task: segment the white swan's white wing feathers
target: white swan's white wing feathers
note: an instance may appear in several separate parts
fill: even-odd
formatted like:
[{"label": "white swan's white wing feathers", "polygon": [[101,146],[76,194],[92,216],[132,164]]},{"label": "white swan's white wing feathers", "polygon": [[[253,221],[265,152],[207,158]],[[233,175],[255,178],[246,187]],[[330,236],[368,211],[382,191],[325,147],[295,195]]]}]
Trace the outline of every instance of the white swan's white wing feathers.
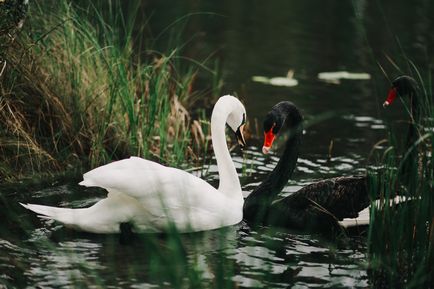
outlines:
[{"label": "white swan's white wing feathers", "polygon": [[[120,194],[135,198],[142,206],[147,218],[136,218],[136,225],[145,229],[151,227],[158,229],[167,228],[168,222],[173,222],[176,227],[186,231],[194,231],[198,229],[212,229],[220,226],[218,219],[223,220],[229,214],[233,214],[236,209],[231,207],[226,197],[205,181],[193,175],[178,169],[164,166],[157,163],[135,157],[111,163],[97,168],[85,174],[81,185],[102,187],[109,192],[108,198]],[[229,210],[226,215],[221,208]],[[238,218],[242,219],[242,212]]]},{"label": "white swan's white wing feathers", "polygon": [[96,168],[83,175],[84,180],[79,184],[86,186],[95,186],[104,188],[109,192],[126,194],[135,198],[149,200],[149,198],[169,199],[174,196],[180,194],[192,194],[191,190],[198,191],[202,190],[205,192],[213,188],[209,184],[201,179],[181,170],[175,168],[167,167],[151,161],[136,157],[131,158],[118,161]]},{"label": "white swan's white wing feathers", "polygon": [[168,223],[172,222],[180,232],[207,230],[238,223],[242,218],[243,199],[235,168],[228,153],[223,153],[227,148],[224,133],[224,122],[238,128],[245,114],[245,110],[241,102],[232,96],[227,95],[220,98],[214,107],[212,117],[213,144],[216,149],[216,157],[226,164],[223,175],[219,172],[222,182],[227,184],[226,190],[219,191],[201,179],[181,170],[166,167],[154,162],[135,157],[108,164],[97,168],[85,174],[80,185],[102,187],[108,191],[108,196],[91,207],[83,209],[71,209],[57,208],[28,204],[25,207],[45,217],[60,221],[71,227],[90,232],[117,232],[121,222],[132,222],[135,227],[145,231],[161,231],[167,228]]},{"label": "white swan's white wing feathers", "polygon": [[147,217],[142,205],[135,199],[123,194],[111,194],[110,196],[100,201],[88,208],[80,208],[76,209],[55,207],[42,205],[30,204],[20,204],[24,207],[38,214],[38,217],[45,219],[52,219],[62,223],[67,227],[78,230],[95,233],[117,233],[120,229],[119,224],[125,222],[134,222],[134,218]]},{"label": "white swan's white wing feathers", "polygon": [[84,179],[80,184],[87,186],[96,186],[104,188],[109,192],[108,197],[88,208],[80,209],[72,209],[30,204],[22,204],[28,209],[33,211],[43,218],[56,220],[63,223],[68,227],[79,230],[96,233],[114,233],[119,232],[119,224],[123,222],[132,222],[139,231],[163,231],[171,223],[184,232],[214,229],[226,225],[234,224],[242,220],[242,204],[234,204],[230,201],[223,194],[201,179],[183,171],[138,158],[130,158],[99,167],[85,174]]}]

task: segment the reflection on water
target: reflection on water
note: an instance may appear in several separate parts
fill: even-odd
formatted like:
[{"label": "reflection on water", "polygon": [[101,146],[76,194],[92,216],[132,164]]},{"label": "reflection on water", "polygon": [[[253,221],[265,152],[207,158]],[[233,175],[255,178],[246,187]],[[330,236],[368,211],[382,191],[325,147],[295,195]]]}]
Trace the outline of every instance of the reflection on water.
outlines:
[{"label": "reflection on water", "polygon": [[[418,63],[432,63],[432,58],[426,60],[427,48],[432,41],[433,16],[431,1],[383,1],[387,8],[382,10],[378,1],[252,1],[162,1],[147,1],[147,7],[155,16],[149,20],[153,31],[161,31],[173,21],[188,13],[210,11],[213,15],[197,15],[188,19],[185,53],[199,61],[216,52],[223,61],[224,93],[235,92],[244,99],[250,121],[257,117],[259,123],[270,107],[282,100],[291,100],[299,106],[307,120],[313,121],[305,130],[297,170],[281,194],[286,195],[317,179],[363,172],[372,146],[385,136],[385,117],[404,115],[398,107],[386,112],[380,108],[387,89],[385,79],[378,70],[377,60],[391,76],[398,73],[390,62],[386,61],[383,54],[387,54],[399,64],[402,49],[406,50],[406,56]],[[179,238],[155,235],[140,235],[130,244],[120,246],[118,236],[99,236],[74,233],[51,221],[39,219],[18,205],[19,201],[74,207],[89,206],[104,196],[105,192],[80,188],[76,185],[67,184],[37,191],[23,190],[11,193],[0,193],[0,283],[13,287],[66,288],[70,287],[97,288],[156,288],[191,287],[199,281],[194,277],[198,274],[216,288],[232,287],[245,288],[367,288],[364,240],[352,239],[345,245],[329,242],[316,235],[301,235],[294,232],[278,231],[265,227],[252,229],[245,223],[215,231],[183,235]],[[278,153],[265,157],[259,152],[260,143],[256,143],[241,155],[234,152],[234,159],[242,181],[244,191],[248,192],[255,188],[278,161]],[[317,74],[329,71],[350,71],[368,73],[372,79],[354,80],[339,79],[339,84],[320,81]],[[284,76],[288,70],[293,70],[297,85],[275,86],[267,84],[273,77]],[[217,167],[213,164],[193,173],[205,178],[215,185],[218,181]],[[326,111],[332,116],[318,123],[314,121]],[[268,81],[255,82],[252,77],[260,75]],[[169,33],[160,37],[162,44]],[[395,38],[400,40],[399,50],[396,45]]]},{"label": "reflection on water", "polygon": [[[170,288],[182,284],[187,289],[192,283],[191,270],[200,275],[205,284],[215,284],[215,279],[219,278],[231,286],[242,288],[286,288],[291,285],[295,288],[319,288],[325,285],[335,288],[362,288],[367,285],[365,269],[363,265],[365,254],[364,240],[352,239],[345,245],[328,241],[316,235],[305,235],[267,227],[251,228],[244,222],[238,225],[208,232],[181,235],[180,239],[162,235],[139,235],[128,244],[120,245],[118,235],[96,235],[73,232],[50,220],[40,220],[17,204],[24,196],[9,195],[5,200],[16,214],[15,218],[24,224],[27,234],[21,236],[14,234],[12,228],[4,228],[0,233],[0,283],[37,285],[46,288],[64,288],[76,286],[115,288],[120,285],[133,288]],[[105,194],[99,191],[93,192],[74,184],[68,184],[40,190],[25,196],[28,202],[75,207],[89,206]],[[320,159],[316,161],[308,156],[300,159],[298,172],[304,179],[290,181],[283,191],[283,195],[293,192],[320,175],[325,176],[343,172],[353,173],[359,161],[346,157],[335,157],[330,160]],[[238,152],[232,153],[244,185],[242,190],[251,191],[279,160],[277,156],[264,157],[256,147],[249,147],[242,157]],[[205,172],[205,178],[216,184],[218,179],[215,164],[194,173],[199,175]]]}]

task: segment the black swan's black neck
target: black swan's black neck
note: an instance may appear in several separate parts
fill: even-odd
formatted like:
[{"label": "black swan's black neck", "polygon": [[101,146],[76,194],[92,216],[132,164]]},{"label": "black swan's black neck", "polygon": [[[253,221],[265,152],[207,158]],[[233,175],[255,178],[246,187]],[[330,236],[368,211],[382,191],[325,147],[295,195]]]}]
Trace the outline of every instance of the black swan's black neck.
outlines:
[{"label": "black swan's black neck", "polygon": [[302,137],[302,115],[296,106],[289,102],[282,102],[273,107],[273,111],[283,117],[285,122],[287,123],[291,133],[285,145],[285,149],[279,161],[273,171],[269,173],[262,183],[246,198],[244,206],[244,216],[247,220],[251,220],[260,222],[265,218],[268,208],[271,203],[281,191],[287,183],[293,172],[296,166]]},{"label": "black swan's black neck", "polygon": [[410,108],[410,119],[407,137],[406,149],[408,149],[417,141],[418,137],[418,125],[419,127],[421,121],[420,118],[420,114],[421,116],[419,101],[418,94],[416,90],[412,90],[409,94],[411,107]]},{"label": "black swan's black neck", "polygon": [[401,160],[402,162],[400,170],[400,179],[401,183],[405,185],[408,189],[416,187],[417,178],[418,162],[418,150],[413,148],[413,147],[418,140],[420,136],[419,132],[421,121],[420,117],[421,115],[418,96],[416,90],[412,90],[409,94],[410,102],[410,117],[408,127],[406,140],[404,144],[404,148],[402,156],[407,156]]}]

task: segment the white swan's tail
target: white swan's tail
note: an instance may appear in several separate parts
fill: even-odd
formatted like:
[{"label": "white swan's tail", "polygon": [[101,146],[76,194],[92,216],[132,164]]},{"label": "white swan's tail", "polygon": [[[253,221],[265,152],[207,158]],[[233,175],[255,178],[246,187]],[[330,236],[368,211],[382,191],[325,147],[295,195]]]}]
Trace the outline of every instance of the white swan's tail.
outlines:
[{"label": "white swan's tail", "polygon": [[70,208],[64,208],[32,204],[24,204],[20,203],[23,207],[36,213],[40,218],[47,219],[51,219],[63,223],[66,227],[77,230],[93,233],[120,233],[120,223],[133,221],[134,216],[139,216],[143,207],[134,199],[123,195],[109,194],[110,197],[101,200],[92,206],[87,208],[78,208],[74,209]]},{"label": "white swan's tail", "polygon": [[65,227],[80,231],[83,231],[93,233],[119,233],[119,221],[104,217],[107,215],[107,211],[101,211],[106,214],[100,214],[94,209],[99,207],[94,205],[94,206],[87,208],[80,208],[74,209],[32,204],[24,204],[20,203],[23,207],[36,213],[40,218],[47,219],[51,219],[63,223]]},{"label": "white swan's tail", "polygon": [[64,224],[68,227],[75,227],[79,226],[79,220],[81,219],[79,215],[78,209],[62,208],[42,205],[30,204],[26,204],[20,203],[23,207],[36,213],[40,218],[47,219],[51,219],[55,220]]}]

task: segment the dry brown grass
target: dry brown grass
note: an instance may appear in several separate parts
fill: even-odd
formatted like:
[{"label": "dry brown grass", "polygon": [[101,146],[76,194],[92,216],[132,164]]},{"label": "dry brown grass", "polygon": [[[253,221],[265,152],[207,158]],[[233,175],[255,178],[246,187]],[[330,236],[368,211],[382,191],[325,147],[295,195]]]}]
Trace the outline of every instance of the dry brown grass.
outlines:
[{"label": "dry brown grass", "polygon": [[40,173],[56,174],[69,170],[79,171],[117,159],[133,155],[158,157],[161,161],[176,165],[189,156],[195,155],[190,136],[195,137],[194,147],[203,146],[206,141],[203,132],[199,132],[187,109],[198,68],[189,70],[183,75],[175,65],[176,50],[166,55],[152,53],[145,59],[137,59],[133,52],[131,39],[122,43],[113,33],[113,28],[102,19],[98,19],[99,26],[90,22],[64,1],[58,3],[45,3],[36,9],[23,32],[4,51],[7,64],[0,79],[0,178],[10,181]]}]

